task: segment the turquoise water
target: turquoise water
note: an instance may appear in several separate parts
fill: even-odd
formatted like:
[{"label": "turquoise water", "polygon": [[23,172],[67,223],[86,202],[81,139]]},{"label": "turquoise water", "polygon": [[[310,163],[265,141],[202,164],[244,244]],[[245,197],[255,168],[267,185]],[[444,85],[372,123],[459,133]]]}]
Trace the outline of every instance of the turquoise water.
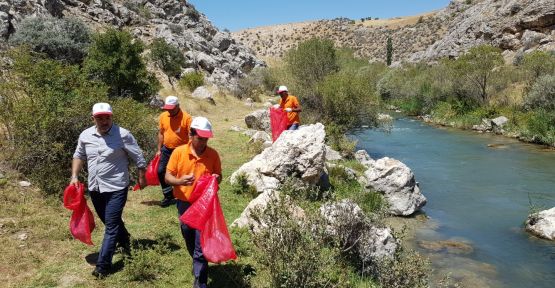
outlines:
[{"label": "turquoise water", "polygon": [[[393,129],[389,133],[371,129],[359,131],[353,135],[358,141],[359,149],[365,149],[375,159],[387,156],[400,160],[412,169],[423,193],[429,199],[424,211],[434,225],[417,230],[416,241],[457,240],[472,244],[473,250],[469,253],[432,252],[422,249],[431,259],[436,274],[450,274],[452,279],[460,281],[468,287],[555,287],[555,243],[531,237],[523,229],[523,224],[530,210],[530,201],[544,209],[555,207],[555,152],[533,145],[521,143],[516,140],[500,136],[433,127],[415,120],[401,117],[395,121]],[[497,147],[487,147],[496,143]]]}]

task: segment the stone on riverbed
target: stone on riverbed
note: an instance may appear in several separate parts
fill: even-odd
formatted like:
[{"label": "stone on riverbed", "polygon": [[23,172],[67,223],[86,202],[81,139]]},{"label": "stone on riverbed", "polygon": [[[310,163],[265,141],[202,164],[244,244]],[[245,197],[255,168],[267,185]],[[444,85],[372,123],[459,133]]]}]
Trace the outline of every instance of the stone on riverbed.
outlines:
[{"label": "stone on riverbed", "polygon": [[526,230],[531,233],[541,238],[550,240],[555,241],[555,206],[553,208],[529,215],[526,224]]}]

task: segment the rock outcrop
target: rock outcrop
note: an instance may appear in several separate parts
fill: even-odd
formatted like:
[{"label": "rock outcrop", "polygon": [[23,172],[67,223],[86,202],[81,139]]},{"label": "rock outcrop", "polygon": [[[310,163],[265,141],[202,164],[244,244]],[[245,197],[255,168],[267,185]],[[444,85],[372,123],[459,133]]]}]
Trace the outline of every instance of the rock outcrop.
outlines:
[{"label": "rock outcrop", "polygon": [[256,111],[255,111],[246,116],[245,117],[245,122],[248,128],[256,130],[267,131],[265,132],[271,133],[270,122],[270,116],[269,109],[261,109]]},{"label": "rock outcrop", "polygon": [[4,39],[8,39],[17,29],[22,20],[27,17],[47,16],[60,17],[72,17],[80,20],[87,24],[92,30],[101,30],[108,26],[128,29],[136,37],[149,44],[154,38],[162,38],[167,42],[178,47],[183,51],[186,58],[186,68],[191,68],[202,71],[206,74],[206,79],[214,84],[232,89],[236,87],[238,79],[244,76],[254,68],[266,65],[254,56],[251,50],[234,40],[228,32],[219,31],[203,14],[196,10],[194,6],[187,1],[171,0],[118,0],[114,1],[96,0],[20,0],[16,1],[0,1],[0,36]]},{"label": "rock outcrop", "polygon": [[385,157],[368,163],[369,167],[365,174],[367,188],[371,188],[383,194],[389,205],[389,212],[394,215],[403,216],[407,216],[412,214],[417,211],[426,204],[426,198],[420,192],[418,185],[415,180],[412,171],[403,163],[393,158]]},{"label": "rock outcrop", "polygon": [[555,241],[555,206],[553,208],[529,215],[525,225],[527,231],[541,238]]},{"label": "rock outcrop", "polygon": [[284,131],[272,146],[267,148],[260,154],[254,157],[251,161],[244,164],[236,171],[231,175],[231,182],[234,183],[238,175],[242,174],[246,175],[249,184],[253,186],[260,192],[275,190],[283,183],[289,179],[297,180],[301,186],[309,187],[319,185],[326,172],[325,167],[325,158],[326,148],[324,142],[325,135],[324,126],[319,123],[310,125],[302,126],[296,131]]},{"label": "rock outcrop", "polygon": [[330,203],[323,205],[320,209],[321,214],[327,222],[327,226],[326,230],[332,238],[339,239],[339,243],[346,248],[351,246],[357,258],[368,267],[370,263],[374,263],[382,258],[392,258],[398,246],[397,242],[389,228],[382,228],[372,224],[359,206],[355,203],[348,199],[335,203]]}]

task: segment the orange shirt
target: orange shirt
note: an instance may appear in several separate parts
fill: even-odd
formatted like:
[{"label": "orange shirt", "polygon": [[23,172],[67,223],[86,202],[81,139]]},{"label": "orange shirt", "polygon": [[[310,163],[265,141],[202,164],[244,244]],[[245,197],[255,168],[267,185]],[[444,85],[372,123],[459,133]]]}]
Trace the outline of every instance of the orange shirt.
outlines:
[{"label": "orange shirt", "polygon": [[[300,106],[297,97],[292,95],[288,95],[284,102],[282,97],[279,104],[282,109],[289,108],[297,108]],[[288,117],[288,125],[291,125],[295,123],[300,123],[300,119],[299,114],[298,112],[289,112],[287,113]]]},{"label": "orange shirt", "polygon": [[[221,164],[218,153],[213,149],[209,147],[197,158],[194,153],[190,143],[186,145],[180,146],[174,150],[165,169],[177,178],[181,178],[192,173],[194,174],[195,182],[205,173],[222,175]],[[173,186],[173,196],[183,201],[187,201],[193,190],[194,184],[190,186]]]},{"label": "orange shirt", "polygon": [[192,117],[187,113],[180,110],[178,114],[172,117],[171,118],[168,111],[163,112],[160,116],[159,121],[159,126],[160,130],[164,137],[163,144],[165,146],[168,148],[173,149],[177,147],[189,143],[189,133]]}]

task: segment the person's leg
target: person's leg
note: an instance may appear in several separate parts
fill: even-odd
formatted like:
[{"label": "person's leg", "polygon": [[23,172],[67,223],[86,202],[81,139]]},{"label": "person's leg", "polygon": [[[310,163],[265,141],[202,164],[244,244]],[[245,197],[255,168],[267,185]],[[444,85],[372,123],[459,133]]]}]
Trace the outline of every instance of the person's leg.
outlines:
[{"label": "person's leg", "polygon": [[166,168],[170,157],[173,151],[162,145],[160,156],[160,160],[158,166],[158,171],[157,171],[160,184],[164,198],[162,202],[162,206],[168,206],[174,198],[173,193],[173,187],[169,185],[165,182],[165,178]]},{"label": "person's leg", "polygon": [[97,191],[89,191],[90,197],[91,197],[91,201],[97,214],[100,219],[102,223],[105,223],[105,210],[106,202],[105,198],[103,194]]},{"label": "person's leg", "polygon": [[104,193],[106,198],[105,213],[105,232],[96,267],[102,271],[108,271],[111,267],[113,255],[115,251],[116,244],[119,235],[121,235],[127,232],[121,217],[127,198],[127,188],[119,191]]},{"label": "person's leg", "polygon": [[291,124],[290,127],[289,125],[287,130],[298,130],[299,126],[299,123],[293,123],[295,124]]},{"label": "person's leg", "polygon": [[[180,228],[181,232],[186,244],[187,249],[190,255],[193,259],[193,274],[196,280],[201,286],[206,285],[208,278],[207,267],[208,269],[208,263],[204,257],[202,251],[200,243],[200,231],[193,229],[186,225],[180,222]],[[185,201],[177,200],[177,205],[178,213],[179,217],[189,208],[191,204]]]}]

